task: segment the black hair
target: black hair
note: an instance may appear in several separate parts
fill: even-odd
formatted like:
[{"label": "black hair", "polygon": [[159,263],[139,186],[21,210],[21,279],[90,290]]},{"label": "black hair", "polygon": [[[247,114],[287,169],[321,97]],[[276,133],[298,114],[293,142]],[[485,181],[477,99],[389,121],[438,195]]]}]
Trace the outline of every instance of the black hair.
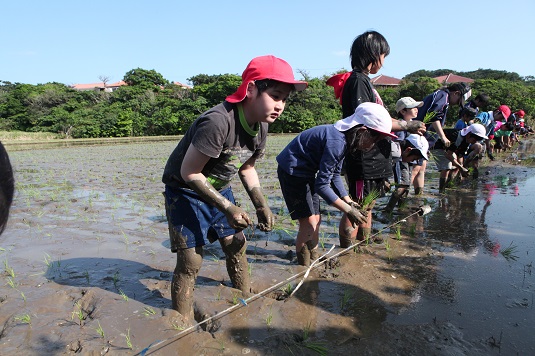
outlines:
[{"label": "black hair", "polygon": [[0,143],[0,235],[4,230],[7,223],[9,214],[9,210],[13,200],[14,190],[14,179],[12,167],[9,158],[8,154],[1,142]]},{"label": "black hair", "polygon": [[[345,136],[347,145],[347,153],[351,155],[355,154],[356,151],[358,151],[358,146],[360,134],[365,131],[359,131],[360,127],[361,128],[365,126],[360,124],[353,127],[348,130],[344,131]],[[383,134],[375,130],[368,128],[366,128],[372,138],[376,139]]]},{"label": "black hair", "polygon": [[350,54],[351,66],[353,70],[360,71],[366,70],[369,65],[372,64],[377,65],[380,61],[380,57],[383,53],[387,57],[390,52],[390,47],[383,35],[375,31],[368,31],[356,37],[351,47]]},{"label": "black hair", "polygon": [[459,82],[461,83],[456,83],[450,84],[447,88],[449,92],[459,91],[461,94],[462,95],[466,94],[470,89],[470,87],[465,83]]},{"label": "black hair", "polygon": [[[260,94],[270,88],[274,87],[282,82],[276,80],[270,79],[260,79],[262,80],[257,80],[256,79],[255,84],[258,90],[258,94]],[[295,86],[294,86],[290,84],[292,87],[292,92],[295,91]]]},{"label": "black hair", "polygon": [[461,119],[462,117],[466,116],[470,118],[476,118],[474,117],[478,114],[477,113],[476,109],[469,107],[465,107],[461,110],[460,115]]},{"label": "black hair", "polygon": [[490,100],[490,96],[484,93],[481,93],[477,95],[473,100],[474,101],[476,100],[480,102],[482,107],[486,107],[488,104]]},{"label": "black hair", "polygon": [[501,126],[506,128],[506,131],[513,131],[514,127],[514,124],[511,122],[507,122],[505,123]]}]

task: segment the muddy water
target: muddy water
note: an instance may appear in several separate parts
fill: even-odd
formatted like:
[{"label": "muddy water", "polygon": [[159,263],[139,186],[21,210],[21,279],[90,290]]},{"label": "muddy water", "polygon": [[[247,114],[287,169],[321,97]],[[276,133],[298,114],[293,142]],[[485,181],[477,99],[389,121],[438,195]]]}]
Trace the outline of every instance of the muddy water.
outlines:
[{"label": "muddy water", "polygon": [[[0,288],[0,345],[2,354],[139,354],[175,355],[180,354],[341,354],[482,354],[533,354],[533,277],[531,273],[533,222],[533,170],[504,163],[494,164],[483,171],[479,183],[448,191],[445,197],[436,194],[436,176],[430,176],[428,195],[412,199],[390,224],[408,216],[400,225],[375,224],[375,233],[382,236],[385,243],[364,245],[317,268],[292,297],[288,296],[300,280],[292,277],[304,270],[296,265],[293,247],[297,227],[289,220],[276,179],[274,157],[292,136],[271,136],[268,155],[257,167],[272,209],[278,214],[276,230],[268,234],[249,230],[247,253],[253,287],[258,291],[279,286],[244,306],[239,291],[230,288],[220,244],[207,245],[195,292],[197,317],[213,315],[234,307],[234,311],[191,333],[179,314],[170,309],[169,283],[175,262],[169,248],[160,179],[163,167],[176,141],[9,151],[17,178],[17,193],[8,228],[0,238],[0,259],[3,263]],[[324,252],[337,243],[338,211],[324,209],[320,241]],[[236,196],[246,211],[254,209],[237,183]],[[413,213],[421,204],[431,204],[432,212],[422,218]],[[511,245],[514,249],[509,255],[500,252]]]}]

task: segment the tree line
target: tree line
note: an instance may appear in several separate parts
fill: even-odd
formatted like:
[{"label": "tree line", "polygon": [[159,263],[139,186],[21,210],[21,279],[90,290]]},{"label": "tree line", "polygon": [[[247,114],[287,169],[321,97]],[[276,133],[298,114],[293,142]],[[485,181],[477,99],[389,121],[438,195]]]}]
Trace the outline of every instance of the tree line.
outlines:
[{"label": "tree line", "polygon": [[[64,138],[84,138],[174,135],[183,134],[195,119],[204,111],[221,102],[241,84],[241,76],[233,74],[207,75],[200,74],[187,79],[194,87],[186,88],[173,84],[156,71],[137,68],[126,73],[123,79],[127,84],[112,92],[100,91],[79,91],[63,84],[54,82],[35,85],[0,81],[0,130],[7,131],[15,130],[30,132],[53,132]],[[327,75],[319,78],[311,78],[306,72],[300,72],[310,86],[303,92],[292,94],[288,100],[285,112],[270,128],[271,133],[296,133],[319,124],[332,123],[341,118],[342,113],[340,104],[334,96],[332,88],[326,85]],[[527,113],[527,122],[535,110],[535,81],[533,77],[521,77],[515,73],[485,69],[471,72],[457,72],[456,74],[473,78],[475,82],[471,84],[473,96],[483,92],[491,97],[489,106],[483,110],[492,110],[501,104],[506,104],[514,111],[522,109]],[[394,104],[400,97],[411,96],[418,101],[442,86],[434,77],[453,72],[446,69],[432,71],[417,71],[406,76],[398,87],[377,89],[387,108],[395,118]],[[447,124],[452,125],[457,119],[458,110],[449,110]]]}]

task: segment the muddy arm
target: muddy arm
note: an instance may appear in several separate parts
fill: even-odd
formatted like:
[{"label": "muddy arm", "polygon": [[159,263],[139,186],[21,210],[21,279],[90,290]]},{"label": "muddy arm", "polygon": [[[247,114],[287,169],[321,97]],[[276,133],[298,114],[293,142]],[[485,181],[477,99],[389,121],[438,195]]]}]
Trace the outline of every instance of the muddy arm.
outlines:
[{"label": "muddy arm", "polygon": [[195,191],[199,196],[209,204],[215,207],[226,215],[226,217],[231,227],[238,230],[242,230],[252,223],[249,216],[240,208],[233,204],[219,193],[206,179],[206,177],[201,172],[204,167],[210,158],[199,151],[191,144],[185,155],[181,169],[181,176],[191,189]]},{"label": "muddy arm", "polygon": [[268,232],[272,230],[274,225],[274,216],[269,207],[262,190],[259,180],[257,172],[254,166],[256,160],[252,157],[243,164],[239,171],[239,177],[255,208],[258,220],[258,228],[262,231]]}]

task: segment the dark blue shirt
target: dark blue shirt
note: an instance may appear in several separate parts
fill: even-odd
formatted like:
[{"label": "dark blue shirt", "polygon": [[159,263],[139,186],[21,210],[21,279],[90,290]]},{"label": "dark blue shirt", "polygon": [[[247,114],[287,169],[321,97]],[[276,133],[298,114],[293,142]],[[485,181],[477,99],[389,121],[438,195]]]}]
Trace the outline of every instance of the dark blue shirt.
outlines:
[{"label": "dark blue shirt", "polygon": [[315,178],[315,191],[330,205],[337,199],[348,195],[340,175],[346,151],[346,142],[345,135],[339,131],[332,124],[316,126],[302,132],[289,143],[276,158],[280,168],[290,175],[303,178]]},{"label": "dark blue shirt", "polygon": [[449,91],[446,89],[440,89],[428,95],[423,99],[424,105],[418,110],[418,114],[415,120],[424,121],[426,114],[433,112],[435,113],[434,117],[426,123],[427,131],[425,135],[429,143],[430,150],[438,140],[440,138],[430,124],[438,120],[443,128],[444,127],[449,105]]}]

